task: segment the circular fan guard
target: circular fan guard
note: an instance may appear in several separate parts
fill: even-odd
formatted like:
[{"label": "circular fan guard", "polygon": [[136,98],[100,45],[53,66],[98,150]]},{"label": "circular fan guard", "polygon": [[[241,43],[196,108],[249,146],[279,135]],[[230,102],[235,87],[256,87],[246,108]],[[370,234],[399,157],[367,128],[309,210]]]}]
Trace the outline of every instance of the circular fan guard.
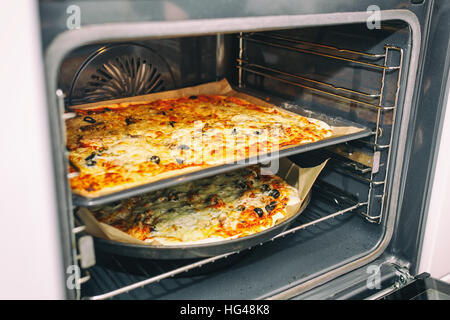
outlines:
[{"label": "circular fan guard", "polygon": [[76,105],[100,101],[146,94],[170,89],[174,88],[174,81],[173,76],[167,63],[158,55],[150,49],[144,46],[136,44],[121,44],[101,48],[91,55],[86,60],[78,70],[73,80],[68,98],[67,105]]}]

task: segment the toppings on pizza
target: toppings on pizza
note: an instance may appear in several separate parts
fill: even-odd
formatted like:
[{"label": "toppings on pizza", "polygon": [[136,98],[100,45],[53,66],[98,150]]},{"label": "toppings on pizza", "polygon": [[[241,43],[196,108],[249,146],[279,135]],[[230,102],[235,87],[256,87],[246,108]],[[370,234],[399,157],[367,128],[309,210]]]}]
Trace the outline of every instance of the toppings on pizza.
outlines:
[{"label": "toppings on pizza", "polygon": [[192,171],[221,164],[237,162],[242,159],[265,154],[300,144],[318,141],[331,135],[331,127],[320,121],[307,118],[275,108],[259,106],[234,97],[211,95],[200,95],[176,99],[159,100],[149,103],[143,102],[123,103],[113,108],[104,107],[90,110],[75,110],[77,117],[67,120],[67,147],[70,152],[69,159],[72,167],[79,171],[79,175],[70,179],[70,184],[73,192],[88,197],[95,197]]},{"label": "toppings on pizza", "polygon": [[[286,208],[289,203],[298,202],[297,190],[276,175],[259,175],[260,166],[251,166],[246,168],[208,178],[202,179],[130,198],[107,205],[90,208],[97,220],[112,226],[140,240],[150,243],[169,245],[209,242],[242,237],[265,230],[273,226],[281,219],[287,215]],[[262,190],[268,187],[279,192],[276,200],[266,192]],[[249,187],[244,188],[238,187],[242,184]]]}]

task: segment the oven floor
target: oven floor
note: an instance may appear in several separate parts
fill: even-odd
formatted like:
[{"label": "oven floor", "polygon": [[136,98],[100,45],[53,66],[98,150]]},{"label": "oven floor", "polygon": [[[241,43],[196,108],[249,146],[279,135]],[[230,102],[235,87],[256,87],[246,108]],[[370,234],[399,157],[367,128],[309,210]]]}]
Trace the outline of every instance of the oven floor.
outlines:
[{"label": "oven floor", "polygon": [[[255,299],[264,297],[299,283],[366,253],[376,245],[380,238],[382,230],[381,226],[368,223],[359,214],[347,213],[348,214],[328,220],[286,236],[231,256],[195,270],[204,274],[181,274],[181,276],[170,278],[115,296],[114,299],[184,299],[191,300],[214,299]],[[82,287],[82,297],[87,298],[96,296],[146,279],[181,266],[167,261],[163,263],[111,256],[99,253],[97,257],[97,265],[89,269],[92,278]],[[302,224],[318,218],[320,214],[313,200],[297,222]]]}]

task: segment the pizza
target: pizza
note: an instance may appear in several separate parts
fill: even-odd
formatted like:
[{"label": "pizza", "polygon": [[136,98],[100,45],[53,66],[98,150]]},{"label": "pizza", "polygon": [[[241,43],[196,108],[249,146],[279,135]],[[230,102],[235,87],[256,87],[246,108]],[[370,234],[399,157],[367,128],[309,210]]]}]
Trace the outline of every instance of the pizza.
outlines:
[{"label": "pizza", "polygon": [[315,142],[328,137],[333,133],[331,129],[325,122],[301,116],[275,107],[261,106],[236,97],[216,95],[201,95],[172,99],[166,99],[150,102],[132,102],[108,105],[87,110],[75,109],[75,117],[66,121],[70,171],[76,172],[70,180],[70,185],[73,192],[85,197],[96,197],[163,179],[221,164],[232,163],[255,156],[259,156],[301,144]]},{"label": "pizza", "polygon": [[260,232],[272,227],[290,215],[293,209],[295,214],[300,206],[300,201],[297,189],[291,186],[281,178],[275,175],[261,175],[260,168],[257,164],[245,168],[179,185],[133,197],[106,205],[96,206],[89,208],[94,217],[100,222],[116,228],[139,240],[151,245],[181,245],[207,243],[243,237]]}]

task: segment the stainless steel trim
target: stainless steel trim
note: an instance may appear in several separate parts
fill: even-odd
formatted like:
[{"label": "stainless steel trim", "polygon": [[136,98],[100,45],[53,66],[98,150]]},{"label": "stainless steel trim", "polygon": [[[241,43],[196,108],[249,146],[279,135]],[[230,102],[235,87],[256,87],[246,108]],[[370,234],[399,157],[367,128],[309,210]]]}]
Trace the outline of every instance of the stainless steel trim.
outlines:
[{"label": "stainless steel trim", "polygon": [[395,283],[393,286],[389,287],[378,292],[377,293],[366,298],[363,300],[376,300],[382,298],[382,297],[387,295],[398,289],[400,287],[398,283]]},{"label": "stainless steel trim", "polygon": [[365,298],[364,300],[377,300],[383,298],[383,297],[388,295],[402,287],[407,285],[415,281],[414,277],[412,277],[409,273],[408,269],[399,266],[395,266],[396,272],[398,276],[398,278],[393,285],[390,286],[370,296]]}]

